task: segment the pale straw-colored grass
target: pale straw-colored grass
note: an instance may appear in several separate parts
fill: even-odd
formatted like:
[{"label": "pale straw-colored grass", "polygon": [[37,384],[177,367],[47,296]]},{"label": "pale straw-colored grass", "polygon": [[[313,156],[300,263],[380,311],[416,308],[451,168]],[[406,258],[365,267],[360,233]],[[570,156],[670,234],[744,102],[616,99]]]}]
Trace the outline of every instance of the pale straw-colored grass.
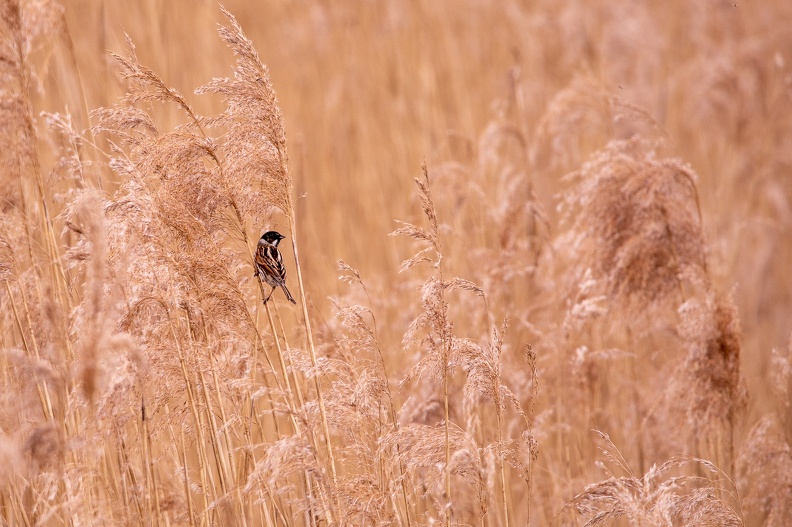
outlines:
[{"label": "pale straw-colored grass", "polygon": [[[792,251],[790,56],[792,9],[780,0],[749,6],[731,3],[504,2],[496,9],[487,2],[230,2],[224,7],[184,0],[117,3],[0,0],[0,525],[263,525],[267,526],[572,525],[786,525],[790,523],[790,321],[792,305],[787,265]],[[295,307],[276,294],[266,305],[253,271],[253,250],[261,233],[278,229]]]}]

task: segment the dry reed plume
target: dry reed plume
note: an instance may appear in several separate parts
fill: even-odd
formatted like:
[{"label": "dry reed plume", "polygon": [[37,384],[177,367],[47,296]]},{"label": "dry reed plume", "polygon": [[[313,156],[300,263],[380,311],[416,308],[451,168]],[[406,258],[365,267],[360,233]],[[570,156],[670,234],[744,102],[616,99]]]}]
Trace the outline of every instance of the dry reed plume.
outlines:
[{"label": "dry reed plume", "polygon": [[[792,253],[792,190],[787,179],[790,157],[792,8],[776,0],[749,7],[728,3],[506,2],[497,9],[480,2],[324,3],[312,0],[255,6],[233,0],[227,8],[184,1],[127,3],[0,0],[0,464],[0,525],[384,526],[479,525],[782,526],[792,522],[792,357],[788,261]],[[281,231],[289,288],[299,302],[261,301],[267,291],[254,276],[254,244],[270,228]]]}]

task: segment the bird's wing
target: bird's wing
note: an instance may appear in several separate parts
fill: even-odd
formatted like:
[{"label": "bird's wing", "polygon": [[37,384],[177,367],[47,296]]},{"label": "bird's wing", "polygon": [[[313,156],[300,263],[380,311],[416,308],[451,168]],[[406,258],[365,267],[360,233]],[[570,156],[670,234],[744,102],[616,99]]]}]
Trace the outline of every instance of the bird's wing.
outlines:
[{"label": "bird's wing", "polygon": [[263,271],[272,277],[285,282],[286,272],[281,253],[276,247],[268,244],[259,244],[255,257],[256,263]]}]

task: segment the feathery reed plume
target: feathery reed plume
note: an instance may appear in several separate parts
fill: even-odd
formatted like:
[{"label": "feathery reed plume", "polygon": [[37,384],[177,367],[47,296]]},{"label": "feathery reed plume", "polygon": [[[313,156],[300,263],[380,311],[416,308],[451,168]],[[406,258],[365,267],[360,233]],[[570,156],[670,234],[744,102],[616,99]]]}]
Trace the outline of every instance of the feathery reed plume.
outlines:
[{"label": "feathery reed plume", "polygon": [[680,307],[680,334],[687,348],[687,353],[682,371],[680,388],[686,401],[690,426],[697,434],[724,428],[726,432],[725,443],[727,451],[721,454],[727,456],[724,466],[731,466],[734,460],[733,441],[733,432],[738,411],[744,407],[746,399],[745,387],[740,374],[740,348],[741,332],[735,306],[730,299],[716,299],[714,293],[709,292],[703,302],[694,297]]},{"label": "feathery reed plume", "polygon": [[[172,288],[178,279],[181,291],[202,304],[202,308],[217,324],[230,315],[234,320],[225,327],[244,335],[250,335],[251,324],[244,298],[236,279],[237,265],[231,258],[233,254],[218,245],[225,235],[232,238],[239,224],[217,212],[229,210],[231,203],[213,142],[201,133],[199,120],[181,95],[164,84],[154,73],[137,62],[133,45],[129,42],[128,56],[116,57],[132,87],[123,104],[93,112],[98,121],[96,132],[107,131],[119,136],[122,142],[114,147],[116,154],[110,163],[125,179],[117,196],[108,207],[110,214],[119,224],[112,239],[120,248],[112,253],[117,267],[128,257],[132,266],[152,258],[168,263],[175,274],[167,275],[161,265],[136,269],[143,275],[160,274],[161,283]],[[138,101],[173,102],[190,116],[188,127],[161,134],[150,116],[132,105]],[[145,291],[160,289],[156,282],[138,282],[128,268],[124,272],[132,280],[126,287],[134,302],[146,297]],[[204,162],[207,158],[216,162],[210,165]]]},{"label": "feathery reed plume", "polygon": [[737,481],[748,525],[763,525],[767,527],[778,527],[789,524],[792,519],[792,436],[789,425],[792,406],[789,395],[792,387],[792,337],[784,350],[773,349],[771,359],[773,393],[776,405],[773,411],[761,417],[751,429],[744,444],[740,447],[735,464]]},{"label": "feathery reed plume", "polygon": [[674,159],[658,159],[654,150],[638,138],[627,141],[612,141],[569,177],[577,184],[564,195],[566,222],[571,224],[570,234],[560,240],[574,248],[576,265],[573,278],[575,284],[581,283],[584,274],[590,269],[602,293],[623,305],[657,306],[680,298],[671,296],[681,292],[682,302],[690,295],[685,284],[689,279],[707,281],[707,268],[695,176],[691,168]]},{"label": "feathery reed plume", "polygon": [[550,225],[543,204],[536,198],[535,180],[530,159],[531,138],[524,123],[526,109],[513,84],[510,96],[493,104],[497,111],[475,141],[470,140],[469,149],[459,153],[452,151],[453,159],[437,165],[433,172],[435,208],[449,221],[445,233],[449,239],[445,246],[448,269],[453,269],[460,274],[473,273],[496,303],[511,303],[510,317],[521,318],[523,314],[516,311],[524,304],[515,297],[530,296],[537,288],[535,275],[541,255],[549,246]]},{"label": "feathery reed plume", "polygon": [[[449,525],[452,517],[482,517],[488,512],[490,496],[487,487],[468,479],[473,472],[480,477],[484,468],[481,456],[485,451],[496,456],[500,464],[500,509],[504,524],[510,525],[510,511],[505,464],[507,459],[523,474],[530,474],[533,452],[522,447],[532,444],[532,440],[516,442],[506,440],[504,431],[505,411],[509,407],[527,422],[527,417],[515,395],[503,382],[501,373],[503,338],[506,326],[491,329],[489,343],[485,348],[472,339],[458,337],[454,332],[447,293],[461,291],[482,299],[482,307],[488,308],[483,289],[470,281],[461,278],[445,279],[443,273],[443,253],[440,238],[440,227],[431,191],[428,169],[423,163],[423,178],[416,178],[422,210],[429,223],[428,230],[406,222],[391,235],[406,235],[428,245],[400,265],[402,272],[424,262],[429,262],[436,271],[424,283],[421,290],[422,312],[413,320],[404,336],[403,344],[406,349],[417,348],[422,356],[400,383],[404,385],[418,379],[438,381],[442,387],[442,413],[443,436],[445,440],[445,463],[440,460],[439,430],[435,427],[416,423],[403,426],[395,432],[396,439],[387,439],[401,448],[400,438],[410,443],[404,447],[406,469],[414,474],[416,469],[425,468],[430,463],[443,467],[443,472],[430,477],[421,471],[421,477],[429,486],[435,507]],[[494,403],[496,418],[496,436],[476,458],[475,472],[454,466],[451,461],[460,453],[454,449],[460,447],[451,435],[461,434],[475,442],[473,431],[479,428],[476,423],[483,421],[482,428],[491,424],[476,411],[482,399]],[[451,422],[452,375],[457,368],[465,373],[462,405],[468,424],[464,430]],[[462,506],[465,501],[452,498],[452,475],[471,484],[480,505],[476,511]],[[425,449],[417,451],[411,442],[426,435],[424,442]],[[530,475],[526,479],[530,487]]]},{"label": "feathery reed plume", "polygon": [[224,163],[228,186],[241,215],[255,225],[265,224],[263,215],[275,207],[287,215],[291,212],[291,179],[288,168],[288,158],[284,125],[274,88],[271,83],[268,69],[260,59],[251,41],[246,37],[237,21],[228,10],[221,8],[230,25],[220,27],[219,34],[236,55],[236,63],[233,78],[216,78],[195,92],[220,94],[226,102],[226,110],[219,116],[207,120],[208,126],[221,126],[226,128],[223,145],[226,155]]},{"label": "feathery reed plume", "polygon": [[746,515],[751,524],[762,525],[766,527],[778,527],[789,524],[792,519],[792,447],[783,427],[783,423],[777,416],[767,415],[760,419],[749,432],[746,442],[741,448],[736,463],[737,481]]},{"label": "feathery reed plume", "polygon": [[[423,262],[430,262],[437,271],[437,276],[432,276],[424,282],[421,295],[423,311],[411,324],[404,338],[405,349],[416,345],[426,352],[402,382],[408,382],[414,378],[419,378],[425,375],[442,383],[444,416],[443,425],[445,441],[445,456],[443,475],[444,487],[439,508],[447,526],[451,523],[452,512],[451,479],[451,455],[449,395],[450,370],[453,366],[457,349],[454,345],[451,322],[448,317],[448,305],[445,299],[445,291],[448,286],[443,277],[442,258],[443,258],[438,229],[438,222],[431,196],[428,169],[425,162],[422,166],[423,179],[416,178],[422,210],[429,223],[429,230],[404,222],[399,222],[402,226],[391,233],[391,236],[406,235],[429,245],[401,264],[400,271],[409,269]],[[428,331],[425,336],[418,333],[424,328]]]},{"label": "feathery reed plume", "polygon": [[625,472],[626,476],[614,476],[590,485],[567,504],[564,509],[573,509],[587,518],[585,526],[595,526],[623,517],[632,525],[663,527],[674,525],[716,525],[734,527],[741,527],[743,522],[739,515],[718,497],[713,487],[701,487],[702,478],[685,475],[672,475],[676,471],[692,464],[713,473],[719,472],[715,466],[704,460],[693,458],[674,458],[659,466],[654,465],[641,477],[632,472],[607,434],[595,430],[600,442],[599,447],[604,457]]},{"label": "feathery reed plume", "polygon": [[[492,443],[487,446],[487,450],[493,452],[500,465],[499,473],[504,524],[508,527],[510,520],[507,480],[506,475],[506,462],[516,469],[525,482],[530,494],[532,466],[536,458],[536,442],[529,431],[524,431],[520,441],[511,441],[504,438],[505,415],[506,409],[510,408],[529,425],[528,418],[515,394],[503,382],[502,365],[503,340],[508,323],[504,320],[500,329],[496,327],[492,327],[489,345],[484,347],[469,339],[462,339],[459,352],[459,362],[466,375],[464,390],[464,404],[469,421],[475,414],[477,419],[484,420],[472,410],[479,407],[481,399],[491,402],[495,406],[496,420],[496,436]],[[453,287],[458,287],[475,292],[484,297],[483,290],[466,281],[455,278]],[[485,428],[488,424],[484,422],[480,425]],[[530,504],[528,504],[529,511],[527,515],[530,519]],[[469,424],[468,429],[475,428]]]},{"label": "feathery reed plume", "polygon": [[105,322],[113,310],[105,304],[107,293],[105,289],[108,278],[107,267],[107,246],[105,225],[103,215],[104,201],[94,193],[84,192],[72,201],[65,212],[65,221],[72,231],[80,235],[79,243],[66,254],[66,260],[88,261],[85,269],[86,287],[83,305],[76,320],[81,336],[77,344],[78,352],[82,365],[81,382],[83,392],[89,403],[93,404],[97,389],[100,345],[110,349],[111,326]]},{"label": "feathery reed plume", "polygon": [[[570,177],[578,184],[564,196],[566,219],[572,229],[558,241],[572,248],[574,255],[571,274],[576,290],[564,325],[568,333],[599,314],[631,313],[633,322],[610,324],[606,331],[612,334],[627,329],[627,347],[645,341],[664,327],[677,326],[679,339],[671,344],[684,346],[688,352],[673,379],[663,390],[672,398],[665,403],[684,405],[688,409],[690,433],[704,440],[695,450],[712,443],[719,450],[712,453],[719,464],[731,470],[734,457],[732,436],[736,412],[743,400],[739,368],[740,333],[736,313],[727,301],[716,301],[707,263],[696,177],[691,168],[674,159],[658,159],[655,146],[633,137],[630,141],[613,141]],[[640,391],[634,388],[634,405],[642,405]],[[679,323],[669,323],[676,310]],[[636,325],[634,312],[643,321]],[[601,305],[609,302],[607,310]]]},{"label": "feathery reed plume", "polygon": [[[132,335],[120,329],[124,309],[120,296],[123,287],[116,281],[119,277],[108,264],[110,260],[108,252],[111,246],[108,241],[106,209],[109,203],[97,190],[83,190],[75,193],[62,214],[63,222],[76,240],[63,257],[74,280],[82,284],[82,300],[67,320],[74,333],[63,345],[73,347],[79,373],[79,386],[88,405],[90,415],[98,417],[100,425],[116,429],[122,427],[132,418],[140,390],[140,376],[146,373],[146,364],[137,341]],[[92,426],[86,427],[93,432],[98,431]]]},{"label": "feathery reed plume", "polygon": [[[636,367],[651,358],[617,351],[656,345],[650,340],[677,323],[674,319],[677,306],[710,287],[694,171],[677,160],[658,158],[657,145],[636,137],[626,141],[614,140],[566,178],[575,184],[561,196],[562,224],[568,228],[553,242],[563,286],[558,302],[567,306],[559,337],[567,348],[576,350],[576,357],[571,361],[583,388],[574,395],[584,409],[580,416],[595,416],[599,405],[607,402],[611,385],[624,383],[631,400],[621,402],[644,414],[644,392],[638,384],[628,384],[627,379],[635,377]],[[616,368],[602,369],[597,362],[603,359],[611,362],[626,357],[624,375]],[[666,391],[659,376],[652,389]],[[587,422],[581,426],[605,427],[605,422]]]},{"label": "feathery reed plume", "polygon": [[[400,427],[397,432],[387,435],[381,440],[386,455],[392,456],[397,447],[402,454],[406,472],[412,475],[420,482],[424,493],[422,497],[430,499],[433,507],[445,520],[453,513],[454,517],[477,518],[483,517],[487,510],[487,491],[480,451],[474,437],[455,425],[449,426],[447,436],[444,428],[415,424]],[[447,492],[449,474],[454,476],[454,488],[460,493],[451,504]],[[472,491],[472,501],[466,501],[459,498]],[[442,464],[447,451],[451,453],[448,466]]]},{"label": "feathery reed plume", "polygon": [[607,132],[610,126],[606,93],[601,83],[588,75],[575,75],[567,86],[557,92],[546,106],[545,112],[538,121],[534,140],[531,145],[530,154],[531,165],[546,171],[565,171],[582,163],[594,149],[601,147],[602,138],[607,136]]}]

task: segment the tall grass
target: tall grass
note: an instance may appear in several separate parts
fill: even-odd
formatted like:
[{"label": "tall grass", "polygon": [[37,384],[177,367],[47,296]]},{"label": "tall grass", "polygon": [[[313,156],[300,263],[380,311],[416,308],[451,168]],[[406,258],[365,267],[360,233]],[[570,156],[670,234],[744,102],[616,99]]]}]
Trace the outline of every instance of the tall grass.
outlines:
[{"label": "tall grass", "polygon": [[[0,0],[0,135],[0,383],[0,523],[10,525],[579,525],[785,525],[790,523],[790,312],[792,301],[785,264],[790,254],[789,128],[792,123],[789,65],[792,11],[784,2],[695,4],[506,2],[497,8],[476,1],[379,4],[300,2],[261,5],[147,1],[124,4]],[[254,276],[253,250],[262,231],[282,231],[289,286],[300,302],[261,302],[265,291]]]}]

